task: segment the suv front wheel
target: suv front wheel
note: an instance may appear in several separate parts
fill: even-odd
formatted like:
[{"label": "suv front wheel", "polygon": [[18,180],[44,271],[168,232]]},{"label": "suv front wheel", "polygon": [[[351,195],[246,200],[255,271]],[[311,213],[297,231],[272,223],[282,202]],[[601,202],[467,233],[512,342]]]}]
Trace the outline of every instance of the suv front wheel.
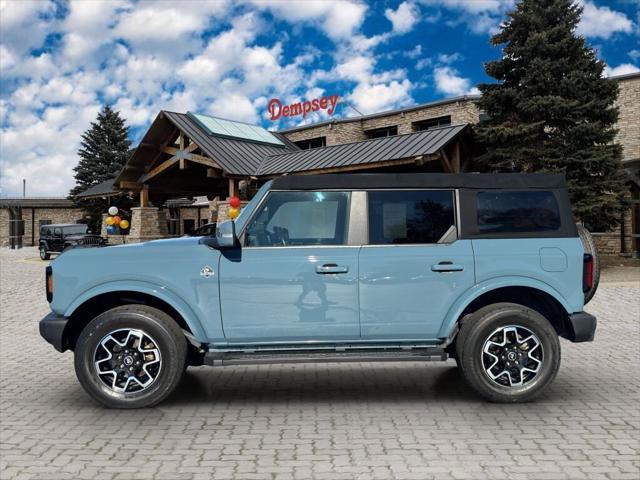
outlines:
[{"label": "suv front wheel", "polygon": [[84,389],[95,399],[106,406],[114,408],[137,408],[155,405],[168,396],[177,386],[183,376],[187,350],[187,342],[181,330],[171,317],[158,309],[141,305],[126,305],[109,310],[92,320],[82,332],[77,342],[75,350],[75,367],[77,376]]},{"label": "suv front wheel", "polygon": [[46,247],[46,245],[42,244],[39,247],[39,253],[41,260],[48,260],[50,259],[50,255],[47,250]]},{"label": "suv front wheel", "polygon": [[507,303],[500,303],[484,307],[465,319],[458,336],[456,348],[458,361],[465,379],[474,390],[489,401],[511,403],[529,401],[541,393],[554,379],[558,371],[560,363],[560,346],[557,333],[548,320],[539,313],[522,305]]}]

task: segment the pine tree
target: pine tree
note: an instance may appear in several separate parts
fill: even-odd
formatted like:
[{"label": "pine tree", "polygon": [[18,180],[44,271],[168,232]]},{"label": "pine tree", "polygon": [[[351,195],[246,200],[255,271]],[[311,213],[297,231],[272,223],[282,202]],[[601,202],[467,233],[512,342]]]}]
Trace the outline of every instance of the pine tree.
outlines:
[{"label": "pine tree", "polygon": [[484,153],[477,158],[478,164],[491,171],[548,172],[565,172],[575,216],[589,225],[607,228],[619,221],[620,209],[624,205],[625,179],[621,164],[622,148],[614,143],[618,111],[614,104],[618,94],[617,82],[603,77],[604,63],[597,59],[594,51],[576,32],[583,8],[571,0],[522,0],[508,16],[500,31],[491,40],[494,46],[503,45],[502,59],[485,63],[486,73],[500,83],[479,85],[482,96],[478,106],[488,114],[489,120],[477,126],[477,136]]},{"label": "pine tree", "polygon": [[[99,113],[96,120],[82,135],[82,139],[78,153],[80,160],[78,164],[74,169],[76,185],[70,192],[69,197],[75,199],[76,195],[95,185],[112,179],[117,176],[129,157],[131,143],[128,137],[129,130],[119,112],[112,110],[109,105],[105,105]],[[76,201],[83,208],[91,219],[91,224],[97,228],[101,220],[100,215],[107,209],[108,205],[104,200],[95,199]]]}]

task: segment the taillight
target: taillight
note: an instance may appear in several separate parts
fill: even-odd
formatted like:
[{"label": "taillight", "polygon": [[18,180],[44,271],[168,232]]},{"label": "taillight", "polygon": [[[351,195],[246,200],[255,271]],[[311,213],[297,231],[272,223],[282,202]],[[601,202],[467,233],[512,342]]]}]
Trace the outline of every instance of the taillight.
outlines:
[{"label": "taillight", "polygon": [[47,266],[46,269],[45,274],[46,280],[46,297],[49,304],[52,300],[53,294],[53,281],[52,270],[51,266]]},{"label": "taillight", "polygon": [[594,260],[592,254],[584,254],[583,269],[583,292],[588,292],[593,286],[593,274]]}]

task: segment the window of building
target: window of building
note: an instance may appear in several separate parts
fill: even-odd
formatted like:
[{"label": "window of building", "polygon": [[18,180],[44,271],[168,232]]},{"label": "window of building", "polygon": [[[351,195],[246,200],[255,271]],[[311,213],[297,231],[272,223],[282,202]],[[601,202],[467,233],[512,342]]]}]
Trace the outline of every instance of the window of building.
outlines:
[{"label": "window of building", "polygon": [[412,123],[413,129],[415,131],[422,131],[441,126],[450,125],[451,123],[451,115],[446,115],[448,116],[443,116],[424,120]]},{"label": "window of building", "polygon": [[379,128],[377,129],[367,130],[364,132],[368,139],[379,138],[391,136],[394,136],[398,134],[398,126],[388,126],[390,127]]},{"label": "window of building", "polygon": [[347,220],[347,214],[350,194],[346,192],[323,192],[272,192],[247,229],[246,245],[256,247],[270,247],[320,245],[342,245],[346,244]]},{"label": "window of building", "polygon": [[326,145],[326,137],[318,137],[310,139],[302,140],[294,142],[298,147],[304,150],[309,149],[325,147]]},{"label": "window of building", "polygon": [[183,222],[183,233],[184,235],[188,235],[192,233],[195,229],[195,220],[193,219],[184,219]]},{"label": "window of building", "polygon": [[489,191],[477,193],[477,221],[480,233],[513,233],[553,231],[561,227],[561,222],[558,204],[554,194],[550,191]]},{"label": "window of building", "polygon": [[429,190],[407,191],[373,191],[368,193],[369,243],[374,245],[395,244],[429,244],[436,243],[454,223],[454,199],[452,191],[440,190],[427,191]]}]

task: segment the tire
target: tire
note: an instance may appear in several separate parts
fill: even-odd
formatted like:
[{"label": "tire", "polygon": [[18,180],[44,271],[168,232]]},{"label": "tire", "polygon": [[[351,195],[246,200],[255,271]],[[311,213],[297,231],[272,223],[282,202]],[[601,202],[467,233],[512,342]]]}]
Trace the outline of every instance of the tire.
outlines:
[{"label": "tire", "polygon": [[47,252],[46,247],[45,245],[40,245],[39,250],[39,252],[41,260],[49,260],[50,258],[50,254]]},{"label": "tire", "polygon": [[[126,305],[109,310],[93,319],[81,333],[77,341],[74,356],[76,374],[81,385],[90,396],[107,407],[128,409],[154,406],[165,399],[178,385],[183,375],[187,352],[187,341],[179,327],[169,315],[152,307],[140,305]],[[98,369],[103,372],[117,371],[117,375],[110,373],[100,375]]]},{"label": "tire", "polygon": [[[457,358],[464,377],[473,390],[489,402],[513,403],[530,401],[541,393],[554,379],[559,369],[561,353],[558,335],[548,320],[539,313],[524,306],[511,303],[499,303],[484,307],[468,317],[461,327],[457,340]],[[505,341],[508,348],[497,347],[496,342]],[[511,368],[504,366],[511,356],[516,357],[510,361]],[[528,341],[519,343],[530,335],[534,334]],[[510,368],[513,375],[504,369]],[[517,335],[519,340],[513,341]],[[488,369],[493,364],[497,366]]]},{"label": "tire", "polygon": [[593,255],[593,281],[592,288],[585,293],[584,298],[584,303],[585,305],[592,299],[596,292],[599,285],[600,277],[600,261],[596,246],[592,236],[588,230],[582,224],[577,224],[577,228],[579,236],[582,242],[585,253]]}]

